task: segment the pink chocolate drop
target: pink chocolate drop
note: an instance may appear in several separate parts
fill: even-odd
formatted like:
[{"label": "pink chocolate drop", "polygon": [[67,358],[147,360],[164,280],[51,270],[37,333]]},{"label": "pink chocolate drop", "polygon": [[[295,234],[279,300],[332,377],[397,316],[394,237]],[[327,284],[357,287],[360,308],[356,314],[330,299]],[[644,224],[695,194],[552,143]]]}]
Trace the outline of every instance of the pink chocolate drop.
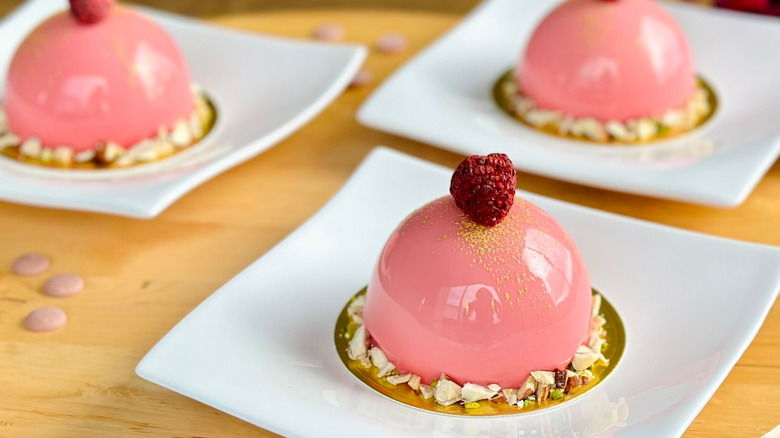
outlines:
[{"label": "pink chocolate drop", "polygon": [[359,70],[350,83],[350,87],[361,87],[367,85],[372,81],[373,77],[373,73],[369,70],[364,68],[364,69]]},{"label": "pink chocolate drop", "polygon": [[408,48],[408,39],[403,35],[396,32],[392,32],[382,35],[378,40],[376,46],[381,53],[393,54],[402,52]]},{"label": "pink chocolate drop", "polygon": [[24,327],[28,330],[36,332],[45,332],[55,330],[64,326],[67,320],[67,315],[61,308],[49,306],[51,307],[41,307],[31,312],[24,320]]},{"label": "pink chocolate drop", "polygon": [[12,270],[16,275],[27,276],[37,275],[44,272],[49,268],[50,264],[49,258],[42,254],[36,253],[29,253],[21,256],[14,260],[12,266]]},{"label": "pink chocolate drop", "polygon": [[56,297],[65,297],[77,294],[78,293],[83,290],[85,283],[82,277],[72,274],[65,273],[55,275],[48,279],[44,285],[43,290],[45,294]]},{"label": "pink chocolate drop", "polygon": [[324,23],[315,28],[312,35],[314,39],[330,42],[338,42],[343,40],[345,33],[344,29],[340,25],[332,23]]}]

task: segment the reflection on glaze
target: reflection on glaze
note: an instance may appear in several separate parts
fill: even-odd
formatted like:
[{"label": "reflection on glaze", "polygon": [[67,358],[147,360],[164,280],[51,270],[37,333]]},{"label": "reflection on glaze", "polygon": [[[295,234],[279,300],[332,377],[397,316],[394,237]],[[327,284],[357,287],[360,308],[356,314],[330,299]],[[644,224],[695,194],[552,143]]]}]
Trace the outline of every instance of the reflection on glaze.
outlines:
[{"label": "reflection on glaze", "polygon": [[[57,100],[61,106],[61,111],[69,113],[77,112],[94,104],[93,111],[105,114],[111,111],[110,103],[105,97],[110,91],[110,86],[106,78],[98,75],[74,75],[62,80],[62,86],[60,91],[61,97]],[[46,91],[40,91],[38,102],[41,106],[46,106],[48,99],[48,95]]]},{"label": "reflection on glaze", "polygon": [[591,308],[589,279],[583,262],[572,240],[554,219],[532,204],[518,198],[503,223],[491,228],[477,225],[465,217],[448,195],[432,202],[417,211],[404,221],[389,239],[370,283],[364,313],[365,326],[376,342],[399,369],[420,375],[428,383],[442,372],[461,383],[468,381],[485,385],[495,382],[504,387],[518,387],[532,370],[550,370],[566,366],[587,333]]},{"label": "reflection on glaze", "polygon": [[684,35],[670,15],[659,5],[649,0],[606,2],[598,0],[572,0],[563,3],[549,14],[538,26],[524,51],[517,69],[517,80],[524,95],[533,99],[541,109],[559,110],[574,117],[593,117],[602,121],[661,116],[666,110],[681,107],[691,98],[695,89],[695,72],[692,56]]},{"label": "reflection on glaze", "polygon": [[685,43],[684,38],[680,38],[679,32],[675,32],[675,28],[668,26],[666,22],[653,16],[645,16],[640,19],[639,32],[639,45],[645,52],[651,67],[659,84],[663,85],[674,80],[675,73],[683,68],[686,61],[682,55],[685,51],[685,47],[680,47],[680,43]]},{"label": "reflection on glaze", "polygon": [[54,16],[40,25],[25,39],[12,60],[8,75],[4,105],[10,130],[23,138],[40,137],[45,147],[68,145],[79,151],[93,148],[96,142],[110,140],[127,147],[145,138],[155,135],[160,126],[172,126],[178,118],[188,117],[193,108],[189,74],[184,58],[171,38],[155,23],[128,9],[117,7],[107,19],[92,25],[81,25],[66,11]]}]

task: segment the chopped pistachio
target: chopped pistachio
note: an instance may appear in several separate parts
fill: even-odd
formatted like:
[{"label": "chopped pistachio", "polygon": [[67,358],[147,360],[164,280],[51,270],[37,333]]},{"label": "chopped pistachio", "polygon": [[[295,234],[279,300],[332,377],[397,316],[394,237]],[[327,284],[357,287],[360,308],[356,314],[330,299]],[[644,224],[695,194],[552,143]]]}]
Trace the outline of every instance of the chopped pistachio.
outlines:
[{"label": "chopped pistachio", "polygon": [[563,391],[560,389],[554,389],[551,393],[550,395],[553,400],[558,400],[562,398],[563,398]]}]

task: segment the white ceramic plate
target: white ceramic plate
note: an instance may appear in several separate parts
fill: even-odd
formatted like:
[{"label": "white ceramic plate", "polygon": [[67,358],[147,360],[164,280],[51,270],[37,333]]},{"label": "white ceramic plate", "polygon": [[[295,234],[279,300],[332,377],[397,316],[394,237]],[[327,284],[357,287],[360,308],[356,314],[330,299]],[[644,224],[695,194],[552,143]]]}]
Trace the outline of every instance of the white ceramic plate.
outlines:
[{"label": "white ceramic plate", "polygon": [[491,0],[485,2],[452,31],[429,47],[386,81],[361,108],[358,117],[361,122],[371,127],[420,140],[462,154],[507,153],[519,169],[554,178],[607,189],[719,207],[733,207],[741,204],[780,153],[780,126],[775,119],[780,110],[780,87],[770,87],[780,76],[780,56],[768,56],[777,52],[777,43],[780,39],[780,21],[758,16],[681,4],[665,4],[688,36],[698,70],[713,86],[720,99],[719,109],[710,121],[691,135],[653,145],[621,148],[591,145],[553,137],[525,127],[500,110],[492,99],[491,89],[500,75],[512,68],[536,23],[561,0]]},{"label": "white ceramic plate", "polygon": [[[160,162],[128,169],[73,173],[22,165],[0,156],[0,199],[24,204],[99,212],[143,218],[154,217],[185,193],[216,175],[253,157],[285,138],[310,120],[322,110],[346,87],[366,56],[363,46],[325,44],[249,34],[208,25],[201,22],[150,10],[142,11],[163,26],[179,44],[188,62],[193,80],[201,84],[218,107],[218,123],[211,135],[195,147]],[[4,78],[13,53],[26,34],[45,18],[66,7],[67,3],[61,0],[30,0],[0,23],[0,78]],[[4,79],[0,83],[0,100],[3,93]]]},{"label": "white ceramic plate", "polygon": [[453,417],[414,409],[381,396],[357,380],[341,363],[333,343],[334,323],[347,300],[366,284],[385,240],[404,217],[424,203],[447,193],[451,171],[380,147],[369,156],[343,188],[318,214],[197,307],[155,346],[138,365],[137,373],[142,377],[272,431],[289,437],[342,437],[499,437],[524,435],[549,436],[585,436],[611,429],[615,436],[667,437],[681,434],[717,388],[756,333],[780,289],[780,249],[711,237],[614,215],[526,193],[519,193],[557,218],[578,243],[593,282],[618,310],[626,327],[627,343],[623,359],[609,378],[577,400],[553,409],[518,416],[477,418]]}]

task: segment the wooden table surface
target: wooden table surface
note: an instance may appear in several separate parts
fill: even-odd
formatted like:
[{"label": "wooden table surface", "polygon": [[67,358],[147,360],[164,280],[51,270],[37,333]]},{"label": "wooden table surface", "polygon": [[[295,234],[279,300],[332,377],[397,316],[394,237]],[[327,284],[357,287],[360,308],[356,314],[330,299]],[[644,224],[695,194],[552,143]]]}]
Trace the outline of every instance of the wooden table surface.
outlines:
[{"label": "wooden table surface", "polygon": [[[380,144],[454,168],[462,157],[427,145],[362,127],[355,120],[355,111],[378,84],[409,57],[455,24],[461,15],[444,13],[367,10],[281,11],[214,18],[213,22],[246,30],[306,38],[317,23],[332,21],[346,26],[349,40],[371,45],[381,33],[397,29],[411,38],[411,50],[401,55],[384,55],[372,50],[366,63],[376,76],[372,86],[348,90],[313,121],[269,151],[195,189],[155,219],[144,221],[94,214],[29,207],[0,202],[0,352],[0,437],[265,437],[273,434],[137,377],[134,366],[163,335],[212,292],[279,242],[327,202],[371,148]],[[753,242],[780,245],[780,165],[776,162],[745,203],[737,209],[718,210],[579,186],[519,172],[518,187],[550,197],[699,232]],[[775,304],[757,337],[720,388],[691,425],[685,437],[735,436],[758,437],[780,423],[780,305]],[[40,334],[23,330],[22,321],[29,311],[44,305],[60,305],[70,315],[68,324],[58,331]],[[46,297],[40,289],[48,275],[61,272],[76,272],[86,277],[87,289],[75,297],[60,299]],[[10,274],[10,264],[15,257],[31,250],[50,255],[54,263],[47,274],[28,278]]]}]

